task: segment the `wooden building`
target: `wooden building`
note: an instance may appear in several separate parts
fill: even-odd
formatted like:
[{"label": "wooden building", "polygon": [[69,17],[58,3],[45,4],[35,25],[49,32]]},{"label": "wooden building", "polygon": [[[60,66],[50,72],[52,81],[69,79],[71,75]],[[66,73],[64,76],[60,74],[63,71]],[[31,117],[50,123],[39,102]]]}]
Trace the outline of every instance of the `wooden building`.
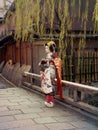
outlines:
[{"label": "wooden building", "polygon": [[[71,17],[73,17],[71,15],[75,14],[74,17],[74,21],[72,26],[72,30],[69,30],[69,34],[66,36],[65,36],[64,40],[68,39],[68,45],[65,51],[66,51],[65,66],[63,66],[65,71],[63,74],[63,78],[67,80],[85,83],[90,83],[98,80],[98,35],[93,33],[94,28],[92,18],[93,13],[95,5],[96,0],[89,2],[88,13],[88,21],[86,27],[86,35],[85,39],[86,43],[84,49],[83,47],[80,52],[79,48],[79,43],[81,38],[82,39],[84,37],[84,33],[83,26],[85,24],[84,21],[83,22],[81,17],[78,21],[78,12],[77,14],[78,3],[79,0],[76,0],[76,4],[74,9],[71,8],[71,6],[69,6],[70,14]],[[36,36],[34,38],[32,43],[31,41],[31,43],[27,41],[22,44],[20,40],[15,40],[13,35],[14,33],[15,27],[16,26],[12,24],[12,22],[15,16],[14,14],[9,17],[9,21],[7,25],[2,22],[0,24],[0,62],[4,61],[3,60],[7,62],[10,59],[12,59],[13,63],[15,63],[19,62],[21,66],[22,65],[24,64],[33,66],[32,67],[32,72],[40,74],[39,73],[39,69],[38,64],[41,59],[44,55],[45,57],[43,44],[50,40],[48,36],[47,35],[40,38]],[[55,20],[57,24],[54,25],[54,31],[55,29],[58,33],[60,30],[60,29],[58,25],[59,21],[57,15],[55,15]],[[82,15],[81,11],[85,13],[86,3],[85,5],[85,0],[82,0],[81,5],[80,11],[80,15]],[[58,44],[58,36],[57,38],[55,35],[53,40]],[[73,38],[73,48],[71,48],[71,38]],[[71,0],[69,0],[69,5],[72,5],[71,4]],[[50,29],[48,28],[50,27],[46,26],[46,30]],[[74,37],[72,37],[73,35],[73,31],[74,33]],[[77,56],[80,55],[79,57]],[[77,62],[80,61],[79,63]],[[77,69],[78,67],[78,71]]]}]

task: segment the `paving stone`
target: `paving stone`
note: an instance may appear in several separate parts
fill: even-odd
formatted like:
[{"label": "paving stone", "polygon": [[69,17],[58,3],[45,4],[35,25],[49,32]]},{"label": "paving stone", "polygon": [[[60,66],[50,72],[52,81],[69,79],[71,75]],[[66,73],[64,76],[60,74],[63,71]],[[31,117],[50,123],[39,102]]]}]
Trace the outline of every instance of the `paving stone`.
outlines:
[{"label": "paving stone", "polygon": [[5,121],[5,123],[10,121],[14,121],[16,119],[12,116],[2,116],[4,117],[0,117],[0,123],[3,122],[4,123]]},{"label": "paving stone", "polygon": [[42,118],[38,118],[34,119],[35,122],[40,123],[52,123],[57,121],[51,117],[44,117]]},{"label": "paving stone", "polygon": [[2,102],[0,103],[0,107],[3,106],[9,106],[16,105],[20,105],[17,103],[12,103],[5,101],[7,102]]},{"label": "paving stone", "polygon": [[98,130],[98,127],[95,127],[91,128],[77,128],[73,130]]},{"label": "paving stone", "polygon": [[[18,105],[8,106],[7,108],[10,110],[21,110],[21,112],[24,108],[25,110],[28,109],[36,108],[34,109],[38,108],[42,108],[44,105],[40,103],[33,103],[35,104],[30,104],[22,105]],[[31,111],[32,111],[32,110],[31,109]]]},{"label": "paving stone", "polygon": [[68,130],[76,128],[72,125],[68,123],[52,123],[50,124],[45,124],[45,127],[46,125],[49,129],[50,130]]},{"label": "paving stone", "polygon": [[43,112],[43,110],[39,108],[31,108],[27,109],[22,109],[20,110],[24,113],[34,113],[35,112],[39,113]]},{"label": "paving stone", "polygon": [[[3,95],[1,96],[0,94],[0,100],[4,99],[2,100],[6,99],[7,96],[7,100],[12,99],[14,99],[15,98],[14,94],[9,96],[5,95]],[[16,98],[16,99],[17,99],[18,98]]]},{"label": "paving stone", "polygon": [[10,102],[6,99],[2,100],[0,100],[0,105],[3,104],[8,104]]},{"label": "paving stone", "polygon": [[[56,107],[54,108],[51,109],[51,108],[46,109],[48,110],[44,112],[44,115],[43,113],[39,113],[40,116],[42,117],[47,116],[45,117],[49,116],[53,116],[51,117],[56,116],[66,116],[66,111],[61,110],[57,111],[56,112]],[[67,114],[68,114],[68,113],[67,112]]]},{"label": "paving stone", "polygon": [[22,105],[18,104],[20,105],[14,105],[6,107],[10,110],[15,110],[28,109],[33,107],[29,105]]},{"label": "paving stone", "polygon": [[14,128],[21,127],[29,126],[33,126],[35,123],[30,119],[26,120],[24,120],[12,121],[4,123],[0,123],[0,130],[2,130]]},{"label": "paving stone", "polygon": [[36,113],[32,113],[28,114],[24,114],[14,115],[15,119],[19,120],[20,119],[28,119],[39,118],[40,116]]},{"label": "paving stone", "polygon": [[9,110],[8,109],[7,107],[0,107],[0,112],[5,111]]},{"label": "paving stone", "polygon": [[33,108],[35,107],[39,107],[39,108],[45,105],[39,102],[35,101],[31,104],[32,109]]},{"label": "paving stone", "polygon": [[33,104],[29,101],[26,101],[24,100],[23,102],[19,102],[20,105],[30,105]]},{"label": "paving stone", "polygon": [[13,103],[17,102],[15,103],[21,103],[25,101],[25,102],[29,102],[29,100],[27,99],[24,100],[23,98],[20,98],[16,99],[9,99],[9,102]]},{"label": "paving stone", "polygon": [[0,116],[13,115],[17,114],[21,114],[22,112],[19,110],[13,110],[11,111],[4,111],[0,112]]},{"label": "paving stone", "polygon": [[88,128],[93,130],[93,127],[96,127],[94,125],[89,123],[85,121],[79,121],[81,120],[75,122],[71,122],[72,125],[78,128]]},{"label": "paving stone", "polygon": [[85,117],[81,117],[72,115],[67,115],[69,116],[64,116],[54,117],[54,119],[60,122],[71,122],[81,120],[86,120],[86,118]]},{"label": "paving stone", "polygon": [[[68,115],[72,115],[72,111],[71,111],[67,108],[62,107],[58,107],[58,105],[56,105],[51,109],[47,107],[43,108],[44,111],[50,112],[52,112],[56,113],[54,112],[59,113],[61,111],[63,114]],[[53,111],[51,111],[51,110],[52,110]],[[55,112],[55,110],[56,110],[56,111]]]},{"label": "paving stone", "polygon": [[8,130],[50,130],[48,128],[43,125],[35,125],[31,127],[30,126],[26,127],[23,127],[11,129]]}]

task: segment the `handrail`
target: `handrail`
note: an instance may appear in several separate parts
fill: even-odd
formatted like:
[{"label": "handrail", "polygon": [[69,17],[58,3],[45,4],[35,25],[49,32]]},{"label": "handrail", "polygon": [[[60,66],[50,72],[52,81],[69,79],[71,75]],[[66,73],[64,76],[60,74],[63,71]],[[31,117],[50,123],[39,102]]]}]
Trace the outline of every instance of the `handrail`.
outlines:
[{"label": "handrail", "polygon": [[[89,90],[87,91],[98,93],[98,88],[93,86],[86,85],[77,83],[64,80],[62,80],[62,84],[65,86],[79,90],[84,90],[82,91]],[[32,78],[39,79],[39,81],[41,76],[37,74],[28,72],[24,72],[25,77],[27,75],[31,77]]]},{"label": "handrail", "polygon": [[[87,97],[87,94],[92,94],[90,95],[98,93],[98,88],[93,86],[90,86],[82,84],[72,82],[64,80],[62,80],[63,97],[63,101],[67,102],[67,103],[79,108],[91,113],[92,113],[98,116],[98,108],[90,105],[89,104],[84,102],[83,99],[84,101],[85,97]],[[24,75],[23,76],[31,78],[29,79],[34,79],[41,80],[40,78],[42,77],[38,74],[28,72],[24,72]],[[72,90],[72,95],[70,96],[71,95],[66,95],[66,88],[68,92],[68,88],[70,93],[70,90]],[[33,82],[34,81],[30,80],[30,83],[32,87],[33,88],[34,84],[33,86]],[[34,87],[35,89],[36,87],[36,86]],[[77,95],[81,94],[80,95],[80,96]],[[40,90],[40,87],[39,88]]]},{"label": "handrail", "polygon": [[[87,91],[98,93],[98,88],[93,86],[86,85],[78,83],[68,81],[62,80],[62,84],[63,84],[70,87],[76,89],[86,91],[84,90],[89,90]],[[69,86],[69,85],[70,85],[71,86]]]}]

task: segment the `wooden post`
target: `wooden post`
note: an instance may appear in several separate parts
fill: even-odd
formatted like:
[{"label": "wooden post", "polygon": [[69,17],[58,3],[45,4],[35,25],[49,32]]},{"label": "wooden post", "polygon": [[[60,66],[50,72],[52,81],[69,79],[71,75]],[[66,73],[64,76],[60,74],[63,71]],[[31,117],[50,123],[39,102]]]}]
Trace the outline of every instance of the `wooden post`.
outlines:
[{"label": "wooden post", "polygon": [[33,67],[33,42],[30,43],[31,47],[31,72],[33,73],[34,72]]},{"label": "wooden post", "polygon": [[33,80],[31,76],[30,79],[30,84],[33,85]]},{"label": "wooden post", "polygon": [[77,90],[74,90],[74,101],[77,102],[78,101],[78,97]]},{"label": "wooden post", "polygon": [[22,39],[20,39],[20,68],[22,65]]},{"label": "wooden post", "polygon": [[81,92],[81,101],[83,101],[85,97],[85,93],[83,92]]}]

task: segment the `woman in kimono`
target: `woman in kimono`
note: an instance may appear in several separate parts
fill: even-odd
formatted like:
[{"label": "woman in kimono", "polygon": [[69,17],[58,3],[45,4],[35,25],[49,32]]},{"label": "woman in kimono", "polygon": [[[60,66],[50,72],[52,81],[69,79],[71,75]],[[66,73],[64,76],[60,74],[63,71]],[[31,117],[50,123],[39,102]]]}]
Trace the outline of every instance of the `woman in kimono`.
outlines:
[{"label": "woman in kimono", "polygon": [[56,68],[54,63],[54,59],[53,56],[55,52],[55,48],[56,46],[54,42],[52,41],[47,43],[43,46],[45,47],[46,58],[41,60],[40,64],[39,65],[41,68],[41,87],[43,92],[45,93],[46,97],[45,105],[48,107],[53,107],[54,105],[54,97],[56,90],[56,81],[55,83],[56,75]]}]

